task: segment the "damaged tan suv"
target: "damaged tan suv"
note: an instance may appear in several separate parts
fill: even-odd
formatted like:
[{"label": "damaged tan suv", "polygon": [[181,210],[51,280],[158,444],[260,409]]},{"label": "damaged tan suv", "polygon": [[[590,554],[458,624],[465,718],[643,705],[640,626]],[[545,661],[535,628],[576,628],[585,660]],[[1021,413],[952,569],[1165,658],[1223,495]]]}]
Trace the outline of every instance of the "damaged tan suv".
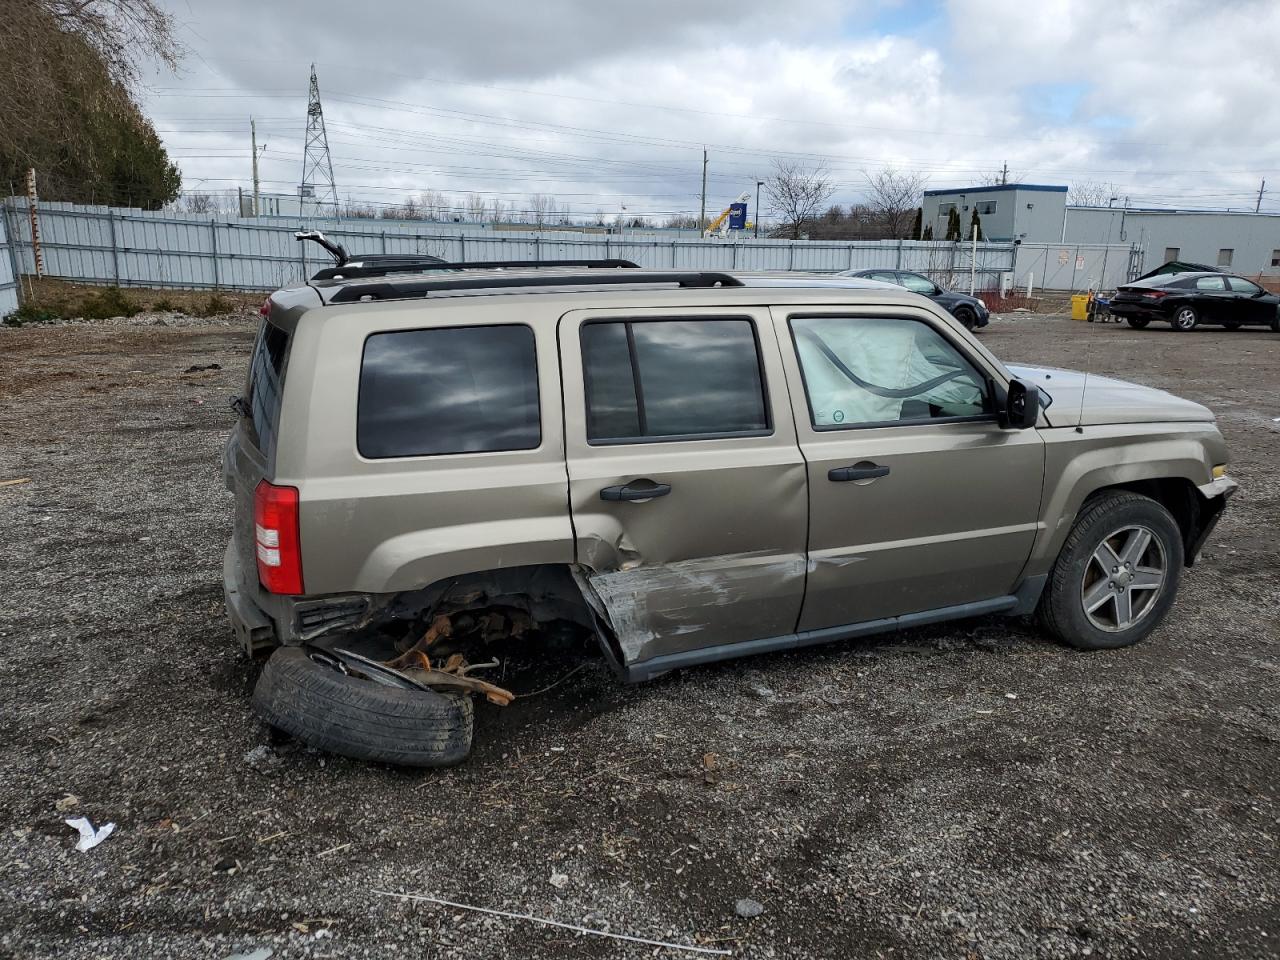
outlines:
[{"label": "damaged tan suv", "polygon": [[268,300],[223,471],[236,500],[236,526],[225,560],[226,609],[247,653],[271,652],[255,691],[255,706],[268,723],[339,754],[413,765],[456,763],[470,750],[473,694],[503,704],[512,696],[477,664],[494,632],[534,645],[549,631],[590,632],[613,671],[632,682],[680,668],[976,615],[1037,615],[1048,632],[1078,649],[1118,648],[1148,636],[1173,605],[1182,567],[1191,565],[1233,490],[1224,443],[1208,408],[1150,388],[1065,371],[1005,366],[956,320],[923,297],[877,281],[809,276],[639,270],[617,261],[538,265],[341,262],[307,284],[279,291]]}]

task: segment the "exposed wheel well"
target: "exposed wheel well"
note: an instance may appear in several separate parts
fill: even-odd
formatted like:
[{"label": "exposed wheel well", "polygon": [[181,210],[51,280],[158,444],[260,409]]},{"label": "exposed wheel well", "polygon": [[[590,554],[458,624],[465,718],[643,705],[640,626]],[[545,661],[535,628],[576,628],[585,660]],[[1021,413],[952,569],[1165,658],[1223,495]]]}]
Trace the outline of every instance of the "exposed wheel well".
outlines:
[{"label": "exposed wheel well", "polygon": [[1086,504],[1097,497],[1113,491],[1129,491],[1149,497],[1164,506],[1174,518],[1182,535],[1186,566],[1194,564],[1194,547],[1198,543],[1201,532],[1222,508],[1221,504],[1212,504],[1202,496],[1191,481],[1178,477],[1170,477],[1134,481],[1101,488],[1091,493],[1082,506],[1080,512],[1084,510]]}]

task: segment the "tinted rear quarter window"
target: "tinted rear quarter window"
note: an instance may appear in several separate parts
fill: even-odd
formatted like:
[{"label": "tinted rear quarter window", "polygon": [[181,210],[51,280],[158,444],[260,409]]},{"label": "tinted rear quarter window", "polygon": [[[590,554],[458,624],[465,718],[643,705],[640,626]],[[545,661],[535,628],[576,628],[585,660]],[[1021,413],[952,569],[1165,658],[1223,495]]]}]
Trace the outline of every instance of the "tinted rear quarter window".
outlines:
[{"label": "tinted rear quarter window", "polygon": [[701,320],[644,320],[588,323],[581,327],[589,440],[602,443],[665,438],[686,438],[767,433],[770,428],[754,325],[746,318]]},{"label": "tinted rear quarter window", "polygon": [[357,421],[357,447],[366,459],[535,449],[542,442],[534,333],[524,324],[410,330],[372,334],[365,342],[361,367]]},{"label": "tinted rear quarter window", "polygon": [[288,332],[264,320],[262,324],[250,363],[248,403],[253,442],[263,454],[270,455],[275,444],[290,336]]}]

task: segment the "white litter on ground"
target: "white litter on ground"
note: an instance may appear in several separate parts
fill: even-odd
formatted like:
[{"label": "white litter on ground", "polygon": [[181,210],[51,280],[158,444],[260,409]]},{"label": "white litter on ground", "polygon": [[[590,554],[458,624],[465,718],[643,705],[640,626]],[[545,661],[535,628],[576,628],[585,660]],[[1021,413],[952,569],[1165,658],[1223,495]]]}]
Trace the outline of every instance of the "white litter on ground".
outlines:
[{"label": "white litter on ground", "polygon": [[115,828],[115,823],[106,823],[102,827],[95,829],[90,821],[84,817],[64,820],[66,824],[79,832],[80,838],[76,845],[76,850],[85,852],[95,847],[111,835]]}]

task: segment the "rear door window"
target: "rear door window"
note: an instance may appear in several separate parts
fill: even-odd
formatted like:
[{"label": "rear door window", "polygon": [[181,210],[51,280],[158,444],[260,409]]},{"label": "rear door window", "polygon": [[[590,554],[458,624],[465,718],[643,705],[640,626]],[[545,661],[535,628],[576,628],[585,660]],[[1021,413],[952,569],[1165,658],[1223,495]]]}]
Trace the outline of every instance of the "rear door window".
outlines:
[{"label": "rear door window", "polygon": [[288,332],[264,320],[251,359],[247,402],[253,442],[260,452],[269,456],[274,448],[277,431],[288,350],[291,338]]},{"label": "rear door window", "polygon": [[1206,291],[1226,291],[1226,280],[1221,276],[1210,276],[1196,279],[1195,284],[1197,290]]},{"label": "rear door window", "polygon": [[541,443],[540,410],[534,333],[526,324],[408,330],[373,334],[365,342],[361,367],[357,419],[357,445],[361,455],[370,459],[536,449]]},{"label": "rear door window", "polygon": [[759,349],[753,322],[744,318],[686,320],[637,320],[588,322],[581,329],[589,442],[601,444],[768,434],[770,430]]}]

